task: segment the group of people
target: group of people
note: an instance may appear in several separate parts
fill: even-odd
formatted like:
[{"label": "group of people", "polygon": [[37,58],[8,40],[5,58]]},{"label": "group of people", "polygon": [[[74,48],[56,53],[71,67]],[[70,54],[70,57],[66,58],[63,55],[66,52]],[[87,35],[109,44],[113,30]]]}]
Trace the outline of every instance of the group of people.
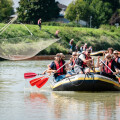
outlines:
[{"label": "group of people", "polygon": [[118,55],[118,51],[116,50],[111,49],[113,48],[108,48],[108,51],[104,53],[105,55],[105,57],[102,61],[98,55],[97,62],[94,66],[94,60],[90,55],[91,51],[90,49],[86,49],[85,51],[81,53],[77,52],[73,52],[71,57],[69,61],[67,62],[65,62],[65,55],[62,53],[57,53],[54,60],[51,64],[48,65],[48,69],[45,71],[49,74],[54,73],[54,77],[57,82],[66,77],[69,77],[73,75],[74,74],[85,74],[90,73],[90,69],[91,70],[95,73],[95,67],[99,67],[100,71],[100,73],[99,74],[112,78],[115,80],[115,75],[120,73],[120,57]]},{"label": "group of people", "polygon": [[69,51],[71,54],[74,50],[76,52],[80,52],[81,53],[87,49],[90,49],[92,53],[92,46],[89,46],[89,48],[87,47],[87,43],[81,45],[79,49],[79,47],[77,43],[75,46],[74,39],[71,39],[69,43],[70,50]]},{"label": "group of people", "polygon": [[99,67],[101,72],[101,76],[102,75],[113,78],[115,81],[116,77],[115,75],[118,74],[120,74],[120,57],[118,56],[119,52],[118,51],[113,49],[114,48],[107,48],[109,49],[102,54],[104,54],[104,58],[103,61],[101,60],[99,56],[98,57],[96,67]]}]

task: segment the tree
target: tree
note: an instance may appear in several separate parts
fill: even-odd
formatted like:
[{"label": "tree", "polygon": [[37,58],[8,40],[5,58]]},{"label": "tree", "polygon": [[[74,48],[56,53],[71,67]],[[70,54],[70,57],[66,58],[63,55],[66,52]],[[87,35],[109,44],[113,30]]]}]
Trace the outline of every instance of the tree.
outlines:
[{"label": "tree", "polygon": [[58,2],[55,2],[55,0],[20,0],[19,5],[18,9],[17,7],[18,16],[19,20],[25,23],[32,23],[36,24],[38,19],[41,18],[43,22],[44,21],[47,21],[53,18],[57,18],[59,16],[60,8],[58,8]]},{"label": "tree", "polygon": [[110,18],[111,18],[113,12],[111,3],[107,2],[103,2],[103,0],[76,0],[76,1],[71,3],[68,7],[66,11],[65,18],[69,19],[71,21],[75,21],[84,20],[88,22],[88,24],[90,20],[90,16],[92,16],[92,27],[99,27],[100,24],[106,24],[108,23]]},{"label": "tree", "polygon": [[90,13],[89,15],[89,5],[86,1],[82,0],[77,0],[72,2],[71,2],[67,8],[66,12],[65,13],[65,18],[66,18],[71,21],[77,21],[78,23],[79,20],[83,20],[88,21]]},{"label": "tree", "polygon": [[93,28],[94,26],[99,27],[100,25],[101,24],[107,24],[109,22],[109,18],[110,19],[113,12],[112,7],[111,9],[111,4],[108,2],[104,2],[101,0],[93,0],[91,4],[90,5],[90,9],[93,23],[92,21]]},{"label": "tree", "polygon": [[14,8],[12,7],[13,5],[13,1],[11,0],[0,0],[0,22],[7,20],[9,16],[13,14],[14,12]]}]

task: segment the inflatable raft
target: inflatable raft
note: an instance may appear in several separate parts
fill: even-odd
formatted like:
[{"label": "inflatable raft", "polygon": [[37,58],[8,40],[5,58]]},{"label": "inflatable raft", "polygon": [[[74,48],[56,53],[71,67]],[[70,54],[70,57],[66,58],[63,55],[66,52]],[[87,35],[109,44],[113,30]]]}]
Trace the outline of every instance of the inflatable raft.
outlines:
[{"label": "inflatable raft", "polygon": [[51,89],[54,91],[119,91],[120,89],[120,85],[118,81],[116,79],[116,81],[110,78],[97,74],[94,74],[92,73],[87,75],[83,74],[80,74],[74,75],[70,77],[64,79],[58,82],[53,81],[51,84]]},{"label": "inflatable raft", "polygon": [[103,56],[103,52],[105,52],[105,50],[100,50],[102,51],[93,52],[92,51],[91,56]]}]

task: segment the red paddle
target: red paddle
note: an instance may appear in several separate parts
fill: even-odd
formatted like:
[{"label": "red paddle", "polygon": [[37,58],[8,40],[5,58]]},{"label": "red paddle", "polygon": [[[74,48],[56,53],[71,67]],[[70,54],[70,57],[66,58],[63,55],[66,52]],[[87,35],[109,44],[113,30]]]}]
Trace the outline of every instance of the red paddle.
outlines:
[{"label": "red paddle", "polygon": [[24,73],[24,78],[27,79],[32,78],[38,75],[42,75],[43,74],[38,74],[30,72],[28,73]]},{"label": "red paddle", "polygon": [[42,77],[41,77],[34,79],[30,81],[31,86],[34,86],[37,82],[41,81],[41,78],[42,80],[44,76]]},{"label": "red paddle", "polygon": [[[39,77],[41,78],[38,78],[34,79],[31,85],[35,85],[35,83],[37,87],[40,88],[48,81],[49,77],[43,78]],[[61,69],[61,68],[67,64],[69,63],[66,63],[60,67],[57,71]],[[34,76],[35,75],[36,77],[36,74],[34,73],[31,74],[30,72],[30,74]],[[38,74],[37,73],[37,75],[38,75]]]},{"label": "red paddle", "polygon": [[40,88],[48,81],[49,77],[41,79],[41,81],[38,81],[36,84],[37,87]]}]

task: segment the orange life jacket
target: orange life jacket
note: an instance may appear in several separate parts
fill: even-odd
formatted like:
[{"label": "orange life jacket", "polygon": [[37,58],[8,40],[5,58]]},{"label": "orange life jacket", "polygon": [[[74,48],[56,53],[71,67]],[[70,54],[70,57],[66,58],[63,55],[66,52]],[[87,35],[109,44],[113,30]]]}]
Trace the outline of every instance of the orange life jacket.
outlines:
[{"label": "orange life jacket", "polygon": [[[110,75],[112,73],[110,69],[112,68],[112,62],[113,62],[113,59],[109,63],[107,61],[105,62],[106,65],[104,66],[104,69],[106,73],[109,73]],[[107,67],[107,66],[109,66]],[[108,67],[110,67],[108,68]],[[109,68],[111,68],[109,69]],[[107,65],[107,66],[106,66]]]},{"label": "orange life jacket", "polygon": [[[57,61],[54,61],[56,66],[56,70],[58,70],[57,73],[58,77],[59,75],[63,75],[63,71],[64,71],[63,67],[61,69],[59,69],[61,66],[63,66],[63,63],[61,59],[60,63],[57,62]],[[59,70],[58,69],[59,69]]]}]

